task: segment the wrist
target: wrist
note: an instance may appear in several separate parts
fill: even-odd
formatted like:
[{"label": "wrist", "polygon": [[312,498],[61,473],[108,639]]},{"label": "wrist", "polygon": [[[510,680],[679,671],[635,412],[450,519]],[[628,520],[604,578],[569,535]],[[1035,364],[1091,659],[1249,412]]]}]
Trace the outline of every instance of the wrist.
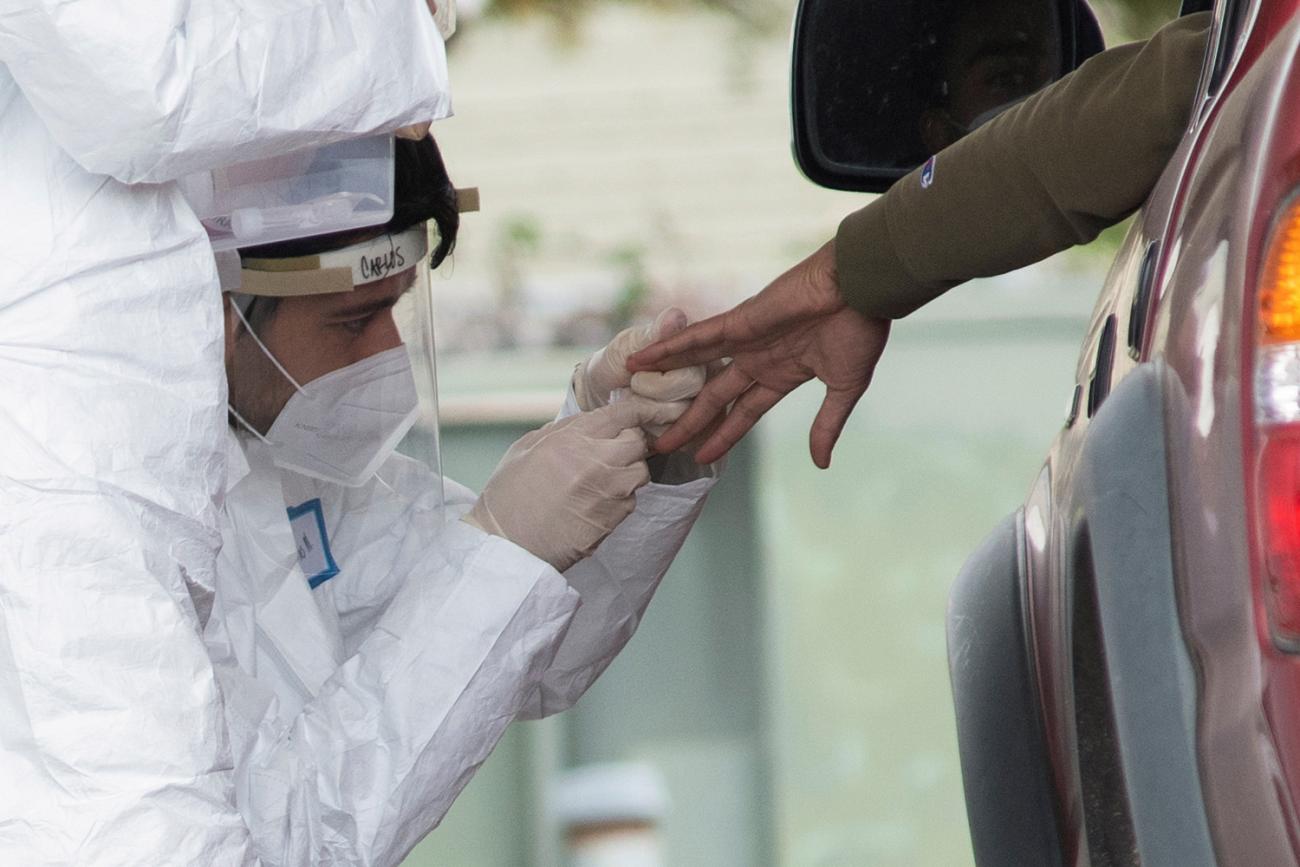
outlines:
[{"label": "wrist", "polygon": [[837,312],[847,304],[841,292],[837,262],[836,239],[832,238],[809,257],[803,272],[803,289],[807,306],[814,315],[827,315]]},{"label": "wrist", "polygon": [[546,563],[559,572],[563,572],[580,558],[564,552],[546,550],[545,546],[527,543],[512,537],[501,527],[481,497],[469,511],[460,517],[460,521],[486,534],[503,540],[521,549],[539,560]]}]

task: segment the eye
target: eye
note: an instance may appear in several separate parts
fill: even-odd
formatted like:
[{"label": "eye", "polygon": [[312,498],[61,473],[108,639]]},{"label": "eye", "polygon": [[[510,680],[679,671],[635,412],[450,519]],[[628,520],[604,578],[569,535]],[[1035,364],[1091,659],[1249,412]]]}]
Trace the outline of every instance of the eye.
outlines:
[{"label": "eye", "polygon": [[373,319],[373,314],[363,317],[338,323],[338,325],[353,335],[359,335],[364,332]]},{"label": "eye", "polygon": [[1009,98],[1023,95],[1029,91],[1033,72],[1031,64],[1023,59],[1008,59],[989,65],[985,72],[985,86]]}]

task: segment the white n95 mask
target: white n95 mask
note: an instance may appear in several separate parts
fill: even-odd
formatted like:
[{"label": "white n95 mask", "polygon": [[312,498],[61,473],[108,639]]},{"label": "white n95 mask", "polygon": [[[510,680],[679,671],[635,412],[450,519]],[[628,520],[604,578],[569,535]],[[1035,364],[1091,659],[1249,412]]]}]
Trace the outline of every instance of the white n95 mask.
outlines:
[{"label": "white n95 mask", "polygon": [[309,381],[291,396],[266,434],[276,466],[354,488],[368,481],[393,452],[419,416],[419,401],[407,347],[400,345]]}]

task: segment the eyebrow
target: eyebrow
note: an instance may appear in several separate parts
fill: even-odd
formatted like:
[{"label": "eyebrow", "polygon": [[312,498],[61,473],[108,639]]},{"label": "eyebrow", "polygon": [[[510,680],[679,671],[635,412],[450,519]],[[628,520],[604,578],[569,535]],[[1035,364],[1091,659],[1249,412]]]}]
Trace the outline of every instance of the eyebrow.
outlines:
[{"label": "eyebrow", "polygon": [[350,306],[346,305],[330,311],[326,314],[329,318],[346,319],[359,318],[391,308],[397,303],[403,293],[398,293],[388,297],[374,299]]}]

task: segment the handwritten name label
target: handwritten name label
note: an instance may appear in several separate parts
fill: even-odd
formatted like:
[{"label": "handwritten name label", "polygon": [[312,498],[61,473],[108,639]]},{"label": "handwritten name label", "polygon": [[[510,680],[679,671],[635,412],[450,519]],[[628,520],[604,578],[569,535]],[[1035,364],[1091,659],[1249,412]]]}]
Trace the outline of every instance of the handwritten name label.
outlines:
[{"label": "handwritten name label", "polygon": [[400,245],[394,247],[387,253],[376,256],[362,256],[360,262],[360,270],[362,277],[366,280],[372,280],[381,279],[404,268],[406,261]]}]

